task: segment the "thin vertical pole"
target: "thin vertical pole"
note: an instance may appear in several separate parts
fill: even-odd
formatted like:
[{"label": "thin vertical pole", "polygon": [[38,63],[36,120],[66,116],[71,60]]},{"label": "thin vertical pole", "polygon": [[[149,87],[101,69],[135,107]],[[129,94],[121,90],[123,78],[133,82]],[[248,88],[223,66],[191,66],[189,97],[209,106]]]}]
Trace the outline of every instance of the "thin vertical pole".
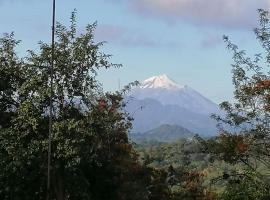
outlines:
[{"label": "thin vertical pole", "polygon": [[50,198],[51,190],[51,145],[52,131],[53,119],[52,121],[53,115],[53,81],[54,67],[54,63],[55,57],[54,59],[55,49],[55,14],[56,0],[53,0],[53,9],[52,28],[52,51],[51,60],[50,79],[50,106],[49,121],[49,125],[48,152],[48,156],[47,177],[47,200],[51,199]]}]

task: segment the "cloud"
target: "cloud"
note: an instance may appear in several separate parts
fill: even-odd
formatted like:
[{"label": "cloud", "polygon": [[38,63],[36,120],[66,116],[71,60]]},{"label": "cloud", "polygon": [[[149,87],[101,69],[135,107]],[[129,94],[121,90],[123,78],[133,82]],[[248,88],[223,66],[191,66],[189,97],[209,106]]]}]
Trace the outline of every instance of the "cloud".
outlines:
[{"label": "cloud", "polygon": [[164,41],[152,38],[145,35],[137,35],[131,36],[130,34],[130,36],[125,38],[121,41],[121,45],[131,47],[141,47],[156,48],[160,48],[158,47],[165,48],[182,48],[184,45],[181,44],[176,42],[170,41]]},{"label": "cloud", "polygon": [[135,0],[123,1],[119,1],[128,3],[131,9],[137,13],[141,15],[149,17],[149,16],[157,18],[163,20],[167,22],[176,22],[180,20],[191,22],[198,25],[211,25],[229,28],[240,28],[253,27],[256,23],[256,10],[260,8],[266,9],[270,8],[270,0]]},{"label": "cloud", "polygon": [[137,30],[132,30],[129,28],[113,25],[101,25],[99,26],[98,26],[95,34],[96,36],[97,41],[107,41],[107,42],[116,44],[121,46],[130,47],[141,47],[154,48],[158,47],[173,48],[178,48],[184,46],[174,41],[169,41],[166,39],[155,38]]},{"label": "cloud", "polygon": [[96,34],[98,40],[107,41],[116,41],[120,39],[126,34],[127,30],[123,27],[112,25],[100,25],[97,27]]},{"label": "cloud", "polygon": [[201,43],[201,46],[204,50],[204,48],[213,48],[221,44],[223,44],[223,41],[222,36],[219,35],[207,34],[203,39]]}]

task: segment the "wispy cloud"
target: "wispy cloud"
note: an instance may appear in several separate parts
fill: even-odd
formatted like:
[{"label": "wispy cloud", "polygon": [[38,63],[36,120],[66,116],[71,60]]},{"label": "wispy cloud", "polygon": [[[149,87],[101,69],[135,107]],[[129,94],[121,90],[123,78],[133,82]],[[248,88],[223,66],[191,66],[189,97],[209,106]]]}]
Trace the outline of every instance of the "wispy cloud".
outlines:
[{"label": "wispy cloud", "polygon": [[212,48],[217,46],[223,44],[223,40],[221,35],[207,34],[206,34],[201,42],[201,47],[204,48]]},{"label": "wispy cloud", "polygon": [[101,25],[97,27],[96,34],[95,34],[98,41],[107,41],[107,42],[116,44],[121,46],[130,47],[141,47],[154,48],[158,47],[173,48],[179,48],[183,46],[183,45],[177,42],[173,41],[169,41],[165,38],[161,39],[159,38],[155,38],[143,32],[129,29],[125,27],[112,25]]},{"label": "wispy cloud", "polygon": [[127,30],[123,27],[118,26],[114,25],[100,25],[97,27],[96,34],[98,40],[107,41],[117,41],[122,38],[126,34]]},{"label": "wispy cloud", "polygon": [[145,35],[137,35],[133,36],[130,36],[126,38],[125,38],[121,41],[121,45],[133,47],[135,46],[140,47],[157,48],[183,48],[184,45],[174,41],[164,41],[152,38]]},{"label": "wispy cloud", "polygon": [[193,23],[199,25],[211,25],[229,28],[238,28],[253,27],[256,22],[256,10],[260,8],[266,9],[270,8],[270,0],[128,0],[118,0],[117,2],[123,2],[127,3],[132,10],[141,15],[146,16],[150,16],[169,22],[176,22],[180,20]]}]

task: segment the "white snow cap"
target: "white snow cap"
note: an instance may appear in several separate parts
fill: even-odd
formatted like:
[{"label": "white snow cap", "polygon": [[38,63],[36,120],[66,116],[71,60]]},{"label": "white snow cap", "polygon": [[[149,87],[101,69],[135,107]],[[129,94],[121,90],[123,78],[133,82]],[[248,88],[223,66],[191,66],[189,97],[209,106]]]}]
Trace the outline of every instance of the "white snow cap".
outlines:
[{"label": "white snow cap", "polygon": [[158,76],[154,76],[149,78],[145,80],[141,83],[140,88],[146,89],[149,88],[158,88],[171,89],[175,90],[184,88],[186,86],[182,86],[178,84],[169,78],[168,77],[166,74],[165,74]]}]

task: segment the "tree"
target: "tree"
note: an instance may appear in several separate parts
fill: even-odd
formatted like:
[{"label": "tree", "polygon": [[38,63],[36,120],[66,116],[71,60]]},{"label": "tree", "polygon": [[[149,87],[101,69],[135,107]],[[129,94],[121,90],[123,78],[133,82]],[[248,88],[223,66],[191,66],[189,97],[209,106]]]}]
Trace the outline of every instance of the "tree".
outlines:
[{"label": "tree", "polygon": [[[227,36],[224,36],[224,41],[226,42],[228,49],[232,51],[234,63],[232,66],[233,82],[235,89],[234,94],[236,103],[223,102],[221,106],[226,112],[226,117],[214,116],[214,118],[218,120],[221,134],[217,138],[209,140],[205,144],[206,149],[217,157],[232,164],[239,164],[242,166],[236,173],[224,174],[223,178],[229,182],[228,188],[223,197],[231,200],[233,195],[235,200],[243,198],[243,188],[246,188],[246,194],[245,199],[269,199],[270,179],[269,173],[270,167],[270,155],[269,153],[270,145],[270,78],[269,74],[270,54],[270,35],[269,12],[259,9],[259,27],[254,29],[256,37],[259,41],[264,52],[259,54],[255,54],[254,59],[248,57],[246,51],[240,50],[236,45],[231,42]],[[254,193],[255,189],[259,192]]]},{"label": "tree", "polygon": [[[128,141],[127,133],[131,126],[130,118],[123,108],[122,93],[104,93],[96,80],[97,70],[101,68],[121,67],[109,62],[110,55],[104,54],[99,50],[103,43],[94,43],[94,34],[96,23],[87,26],[84,34],[77,35],[75,11],[71,17],[71,27],[66,27],[59,23],[56,28],[55,61],[53,89],[53,122],[52,149],[52,176],[51,180],[52,190],[52,199],[120,199],[119,194],[123,179],[131,176],[131,167],[138,167],[137,156]],[[19,43],[13,33],[4,35],[0,42],[0,113],[1,117],[0,124],[0,199],[44,199],[46,195],[47,163],[48,129],[49,118],[48,114],[50,99],[49,80],[49,67],[51,63],[51,45],[40,42],[40,50],[36,52],[29,50],[26,58],[20,58],[16,53],[16,48]]]},{"label": "tree", "polygon": [[25,74],[22,68],[23,61],[19,59],[15,52],[15,48],[18,44],[20,42],[14,39],[14,33],[10,34],[5,34],[3,38],[0,39],[0,46],[1,44],[0,53],[0,66],[1,64],[0,73],[0,117],[1,115],[0,122],[0,127],[6,127],[10,125],[11,118],[14,112],[10,112],[14,107],[18,107],[18,103],[13,97],[15,94],[16,90],[25,80]]}]

